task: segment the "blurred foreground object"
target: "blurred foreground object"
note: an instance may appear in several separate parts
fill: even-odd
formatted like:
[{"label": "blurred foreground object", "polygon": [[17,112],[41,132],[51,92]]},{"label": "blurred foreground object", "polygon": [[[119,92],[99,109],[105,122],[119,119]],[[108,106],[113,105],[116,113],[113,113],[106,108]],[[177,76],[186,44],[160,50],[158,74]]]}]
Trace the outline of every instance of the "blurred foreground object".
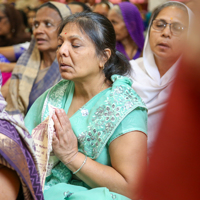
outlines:
[{"label": "blurred foreground object", "polygon": [[199,190],[200,186],[200,161],[199,157],[200,147],[200,103],[200,62],[199,58],[200,52],[200,40],[199,36],[200,30],[200,24],[198,23],[200,12],[200,2],[194,1],[196,9],[194,10],[196,18],[194,19],[193,30],[184,58],[180,64],[178,73],[165,115],[153,152],[150,162],[144,193],[144,200],[180,200],[190,200],[200,199],[200,194]]}]

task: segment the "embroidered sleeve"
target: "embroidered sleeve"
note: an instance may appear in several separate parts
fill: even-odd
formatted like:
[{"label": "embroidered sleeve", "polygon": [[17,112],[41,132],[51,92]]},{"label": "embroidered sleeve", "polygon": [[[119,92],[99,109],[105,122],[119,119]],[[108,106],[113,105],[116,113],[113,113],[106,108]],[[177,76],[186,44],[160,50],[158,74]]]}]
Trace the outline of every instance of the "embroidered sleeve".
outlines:
[{"label": "embroidered sleeve", "polygon": [[125,117],[124,119],[119,125],[111,137],[108,142],[108,144],[109,146],[111,142],[120,136],[129,132],[136,131],[140,131],[146,134],[147,134],[147,113],[146,109],[139,107],[138,107]]}]

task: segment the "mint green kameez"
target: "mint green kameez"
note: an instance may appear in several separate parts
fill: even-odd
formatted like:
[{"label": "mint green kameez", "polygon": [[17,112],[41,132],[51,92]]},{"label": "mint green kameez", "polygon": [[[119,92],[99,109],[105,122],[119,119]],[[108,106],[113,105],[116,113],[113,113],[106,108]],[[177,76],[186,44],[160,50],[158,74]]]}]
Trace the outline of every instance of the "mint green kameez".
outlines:
[{"label": "mint green kameez", "polygon": [[[113,75],[112,78],[113,83],[111,87],[104,90],[95,96],[74,114],[70,119],[71,125],[75,135],[77,135],[79,151],[94,160],[105,165],[111,166],[111,163],[109,153],[109,146],[111,142],[120,136],[129,132],[136,131],[140,131],[147,134],[147,110],[145,105],[141,99],[131,87],[132,83],[131,80],[126,77],[117,75]],[[119,194],[111,192],[106,187],[94,188],[92,189],[83,182],[72,178],[72,172],[61,162],[54,167],[50,176],[46,178],[46,181],[44,191],[44,196],[46,200],[54,199],[59,200],[68,199],[72,200],[85,199],[90,200],[106,199],[127,200],[128,198]],[[30,133],[39,124],[48,117],[49,113],[48,108],[48,103],[58,108],[63,108],[67,114],[72,101],[74,92],[74,85],[73,81],[63,80],[56,85],[48,90],[37,99],[29,111],[25,119],[25,124]]]}]

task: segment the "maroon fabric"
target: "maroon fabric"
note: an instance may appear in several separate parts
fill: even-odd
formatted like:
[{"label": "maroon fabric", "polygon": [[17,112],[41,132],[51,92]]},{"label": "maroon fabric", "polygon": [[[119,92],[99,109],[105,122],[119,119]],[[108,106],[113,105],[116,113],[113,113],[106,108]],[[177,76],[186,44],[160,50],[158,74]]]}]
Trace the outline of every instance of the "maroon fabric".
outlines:
[{"label": "maroon fabric", "polygon": [[143,200],[190,200],[188,199],[195,200],[200,199],[200,157],[199,159],[200,151],[200,64],[194,62],[194,63],[184,61],[180,65],[179,72],[175,82],[174,86],[165,115],[152,156],[150,160]]}]

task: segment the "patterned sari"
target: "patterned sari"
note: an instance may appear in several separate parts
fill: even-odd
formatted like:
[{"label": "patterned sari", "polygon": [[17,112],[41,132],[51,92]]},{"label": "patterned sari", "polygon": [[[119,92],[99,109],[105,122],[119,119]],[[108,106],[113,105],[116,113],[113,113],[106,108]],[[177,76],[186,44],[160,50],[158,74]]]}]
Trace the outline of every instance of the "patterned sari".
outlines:
[{"label": "patterned sari", "polygon": [[[23,119],[21,115],[10,116],[6,113],[5,109],[6,103],[0,92],[0,166],[7,167],[17,172],[21,182],[23,194],[25,200],[42,200],[44,199],[40,182],[40,178],[39,176],[37,163],[35,157],[34,151],[35,147],[33,141],[31,137],[24,126]],[[0,86],[2,82],[2,77],[0,72]]]},{"label": "patterned sari", "polygon": [[[70,118],[70,122],[73,130],[78,140],[78,147],[80,152],[99,163],[110,166],[111,164],[109,153],[109,146],[111,142],[120,136],[129,132],[136,131],[140,131],[146,134],[147,132],[147,112],[146,107],[140,98],[131,87],[132,83],[129,78],[117,75],[113,75],[112,78],[113,83],[111,87],[99,93],[91,99]],[[57,199],[96,199],[128,199],[128,198],[116,193],[110,192],[107,188],[103,187],[93,189],[86,185],[83,181],[74,179],[70,170],[61,162],[52,169],[50,176],[46,177],[46,180],[44,193],[45,199],[51,200],[56,195]],[[73,81],[63,80],[47,91],[35,101],[25,119],[25,124],[30,133],[31,133],[34,128],[49,116],[48,103],[58,108],[63,108],[67,114],[72,101],[74,93],[74,85]]]}]

